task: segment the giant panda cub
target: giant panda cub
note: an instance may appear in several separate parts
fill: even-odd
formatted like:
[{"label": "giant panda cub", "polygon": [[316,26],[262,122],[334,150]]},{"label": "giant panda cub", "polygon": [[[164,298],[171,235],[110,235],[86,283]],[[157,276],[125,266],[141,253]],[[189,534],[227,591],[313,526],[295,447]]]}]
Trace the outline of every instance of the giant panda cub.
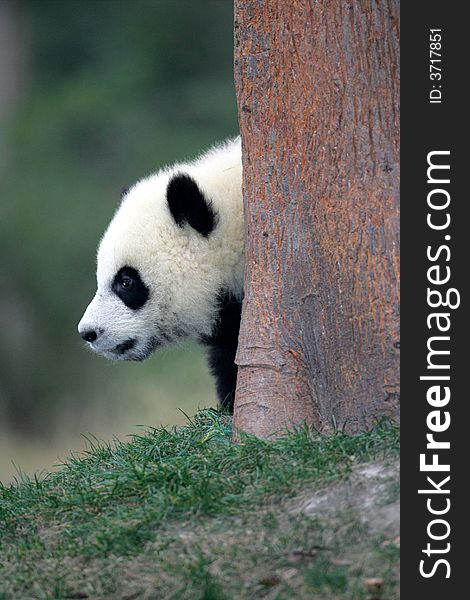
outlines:
[{"label": "giant panda cub", "polygon": [[110,359],[143,361],[156,350],[185,338],[196,339],[207,347],[210,370],[215,377],[219,403],[224,409],[232,410],[237,370],[234,360],[238,339],[243,289],[244,251],[241,148],[238,138],[211,149],[196,160],[167,167],[139,181],[123,193],[122,201],[100,243],[97,256],[97,291],[78,325],[78,332],[92,350]]}]

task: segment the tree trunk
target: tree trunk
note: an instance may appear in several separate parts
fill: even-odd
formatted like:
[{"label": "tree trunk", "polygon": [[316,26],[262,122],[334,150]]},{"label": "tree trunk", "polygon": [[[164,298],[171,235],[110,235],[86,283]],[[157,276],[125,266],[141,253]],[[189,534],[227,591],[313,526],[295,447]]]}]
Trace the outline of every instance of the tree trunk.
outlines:
[{"label": "tree trunk", "polygon": [[266,438],[288,426],[305,421],[324,431],[335,425],[353,431],[371,426],[381,415],[398,417],[399,373],[399,0],[319,0],[235,0],[235,75],[243,151],[246,240],[245,297],[237,358],[238,374],[234,427]]}]

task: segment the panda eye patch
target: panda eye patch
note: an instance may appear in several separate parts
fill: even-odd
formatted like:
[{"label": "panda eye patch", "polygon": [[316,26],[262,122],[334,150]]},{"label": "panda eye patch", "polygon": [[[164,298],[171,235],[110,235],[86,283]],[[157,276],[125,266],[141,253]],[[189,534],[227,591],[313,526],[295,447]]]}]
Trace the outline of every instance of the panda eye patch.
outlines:
[{"label": "panda eye patch", "polygon": [[115,276],[112,285],[112,290],[121,300],[126,306],[133,310],[136,310],[142,307],[148,299],[149,295],[149,288],[144,284],[138,271],[131,267],[125,266],[118,271]]}]

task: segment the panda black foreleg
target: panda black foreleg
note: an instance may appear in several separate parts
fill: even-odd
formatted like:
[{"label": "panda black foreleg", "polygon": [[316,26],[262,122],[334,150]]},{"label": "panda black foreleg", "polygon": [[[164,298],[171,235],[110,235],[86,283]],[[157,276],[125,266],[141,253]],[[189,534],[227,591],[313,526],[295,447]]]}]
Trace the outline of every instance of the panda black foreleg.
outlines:
[{"label": "panda black foreleg", "polygon": [[234,361],[236,352],[236,347],[226,347],[215,345],[210,345],[208,349],[208,361],[210,370],[216,381],[216,388],[219,407],[231,413],[233,412],[234,399],[237,375],[237,367]]},{"label": "panda black foreleg", "polygon": [[222,292],[219,296],[218,317],[215,329],[211,336],[202,340],[208,348],[208,359],[210,371],[215,378],[219,407],[233,413],[233,407],[237,375],[237,367],[235,363],[235,358],[238,342],[238,337],[240,325],[242,302],[228,292]]}]

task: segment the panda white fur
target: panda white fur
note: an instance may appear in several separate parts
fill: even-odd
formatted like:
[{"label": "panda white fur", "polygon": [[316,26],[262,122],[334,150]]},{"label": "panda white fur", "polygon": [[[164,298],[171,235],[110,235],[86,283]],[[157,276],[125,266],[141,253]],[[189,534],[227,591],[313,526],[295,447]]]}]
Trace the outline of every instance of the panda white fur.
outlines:
[{"label": "panda white fur", "polygon": [[240,139],[236,138],[213,148],[194,161],[165,168],[139,181],[123,194],[122,201],[100,243],[97,258],[97,291],[78,325],[79,333],[92,350],[114,360],[144,360],[157,349],[187,337],[196,339],[207,346],[211,371],[215,377],[219,402],[225,408],[231,410],[236,379],[235,353],[237,345],[243,292],[244,240],[241,151]]}]

